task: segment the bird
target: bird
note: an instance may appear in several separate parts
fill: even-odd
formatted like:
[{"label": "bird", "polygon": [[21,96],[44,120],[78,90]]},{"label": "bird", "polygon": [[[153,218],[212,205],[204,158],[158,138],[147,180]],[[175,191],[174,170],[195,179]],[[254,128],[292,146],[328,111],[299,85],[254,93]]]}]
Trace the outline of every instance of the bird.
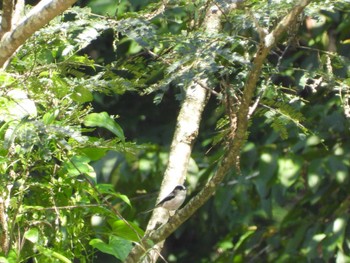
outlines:
[{"label": "bird", "polygon": [[149,210],[143,212],[143,213],[147,213],[152,211],[157,208],[161,207],[169,211],[174,211],[178,209],[184,203],[186,196],[186,187],[183,185],[177,185],[170,194],[169,194],[158,203],[157,203],[155,207]]}]

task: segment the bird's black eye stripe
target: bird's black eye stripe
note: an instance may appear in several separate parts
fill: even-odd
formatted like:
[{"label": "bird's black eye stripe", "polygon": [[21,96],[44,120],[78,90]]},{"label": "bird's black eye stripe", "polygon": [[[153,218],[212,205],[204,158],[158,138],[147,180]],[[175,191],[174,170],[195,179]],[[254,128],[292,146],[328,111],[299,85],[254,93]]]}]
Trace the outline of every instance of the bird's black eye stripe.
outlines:
[{"label": "bird's black eye stripe", "polygon": [[185,186],[179,185],[175,187],[175,190],[184,190],[187,188]]}]

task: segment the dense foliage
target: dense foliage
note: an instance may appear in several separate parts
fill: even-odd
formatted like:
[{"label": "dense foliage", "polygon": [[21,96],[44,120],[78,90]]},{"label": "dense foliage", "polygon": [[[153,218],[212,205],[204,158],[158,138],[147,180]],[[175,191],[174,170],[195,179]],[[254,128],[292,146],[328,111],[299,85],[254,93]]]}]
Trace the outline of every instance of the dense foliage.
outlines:
[{"label": "dense foliage", "polygon": [[[139,213],[155,204],[152,193],[158,189],[166,162],[177,111],[185,89],[192,80],[210,79],[210,99],[203,117],[201,132],[194,148],[187,179],[190,195],[194,195],[213,174],[225,149],[225,141],[230,132],[230,116],[226,113],[237,106],[258,45],[260,30],[271,30],[292,7],[296,1],[244,1],[234,10],[223,17],[221,34],[211,34],[201,29],[208,2],[199,1],[168,1],[165,10],[160,12],[163,1],[139,4],[135,1],[103,1],[89,1],[86,7],[74,7],[39,31],[20,49],[5,72],[0,72],[0,175],[0,214],[2,238],[2,260],[6,262],[26,262],[29,258],[36,262],[103,262],[105,254],[113,255],[110,260],[123,260],[146,226],[148,217]],[[349,2],[326,0],[312,3],[271,53],[266,61],[256,94],[257,107],[251,118],[248,138],[241,157],[240,172],[232,171],[214,197],[168,240],[165,256],[169,262],[289,262],[293,260],[319,262],[346,262],[350,260],[349,195],[349,74]]]}]

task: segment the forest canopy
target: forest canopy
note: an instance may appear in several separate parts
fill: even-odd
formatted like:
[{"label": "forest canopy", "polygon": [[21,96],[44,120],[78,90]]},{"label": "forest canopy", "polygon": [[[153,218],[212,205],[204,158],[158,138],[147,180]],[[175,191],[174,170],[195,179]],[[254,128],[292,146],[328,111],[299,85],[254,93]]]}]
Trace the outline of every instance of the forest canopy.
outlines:
[{"label": "forest canopy", "polygon": [[[73,0],[24,1],[3,0],[1,5],[0,62],[0,262],[191,262],[350,262],[349,190],[350,143],[349,139],[350,97],[349,59],[350,55],[350,2],[338,0],[197,1]],[[142,212],[152,208],[178,184],[187,186],[187,197],[183,206],[175,212],[159,208],[148,214]]]}]

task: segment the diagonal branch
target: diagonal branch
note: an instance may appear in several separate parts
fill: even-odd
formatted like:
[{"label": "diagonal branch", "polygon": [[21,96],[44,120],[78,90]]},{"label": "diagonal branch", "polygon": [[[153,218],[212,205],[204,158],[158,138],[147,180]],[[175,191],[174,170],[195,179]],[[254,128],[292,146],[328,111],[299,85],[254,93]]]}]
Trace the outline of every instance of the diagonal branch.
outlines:
[{"label": "diagonal branch", "polygon": [[27,16],[22,19],[15,28],[8,32],[4,34],[1,40],[0,45],[0,67],[2,68],[6,62],[21,45],[32,35],[38,30],[44,26],[55,17],[70,7],[78,0],[42,0],[34,7],[30,11]]},{"label": "diagonal branch", "polygon": [[[194,79],[187,88],[185,98],[183,102],[178,116],[176,128],[169,155],[169,159],[163,180],[160,196],[171,191],[174,185],[184,182],[188,168],[188,164],[191,154],[193,143],[197,137],[202,114],[208,98],[208,91],[206,87],[210,87],[207,76],[203,76],[202,80]],[[155,228],[160,225],[168,225],[169,214],[162,210],[154,213],[147,227],[147,231],[145,237],[139,246],[135,246],[129,255],[125,262],[138,262],[141,257],[150,247],[142,242],[147,240],[149,235],[153,235]],[[217,5],[213,5],[208,11],[204,25],[205,32],[208,34],[215,34],[219,33],[220,25],[220,18],[223,14],[224,8],[219,9]],[[152,246],[152,250],[148,251],[146,262],[156,262],[162,248],[164,239],[171,234],[169,231],[164,238],[159,238],[154,239],[156,245]],[[207,62],[199,59],[196,64],[204,70],[209,66]],[[225,10],[236,8],[235,4],[225,8]],[[173,232],[180,224],[172,230]]]},{"label": "diagonal branch", "polygon": [[185,207],[177,212],[174,216],[170,218],[168,222],[161,227],[149,233],[130,253],[126,262],[138,262],[139,258],[148,250],[152,247],[152,244],[160,242],[164,240],[171,234],[183,223],[214,194],[215,190],[229,172],[234,167],[240,155],[240,151],[246,139],[248,124],[249,107],[252,103],[252,99],[256,89],[257,83],[261,73],[262,67],[270,50],[281,36],[287,29],[288,25],[293,23],[304,9],[312,0],[300,0],[290,12],[279,23],[271,33],[267,34],[265,38],[261,40],[260,44],[255,56],[252,67],[248,76],[245,84],[241,102],[237,114],[237,126],[234,138],[229,138],[229,144],[225,154],[215,174],[212,178],[205,186],[195,197],[191,199]]}]

